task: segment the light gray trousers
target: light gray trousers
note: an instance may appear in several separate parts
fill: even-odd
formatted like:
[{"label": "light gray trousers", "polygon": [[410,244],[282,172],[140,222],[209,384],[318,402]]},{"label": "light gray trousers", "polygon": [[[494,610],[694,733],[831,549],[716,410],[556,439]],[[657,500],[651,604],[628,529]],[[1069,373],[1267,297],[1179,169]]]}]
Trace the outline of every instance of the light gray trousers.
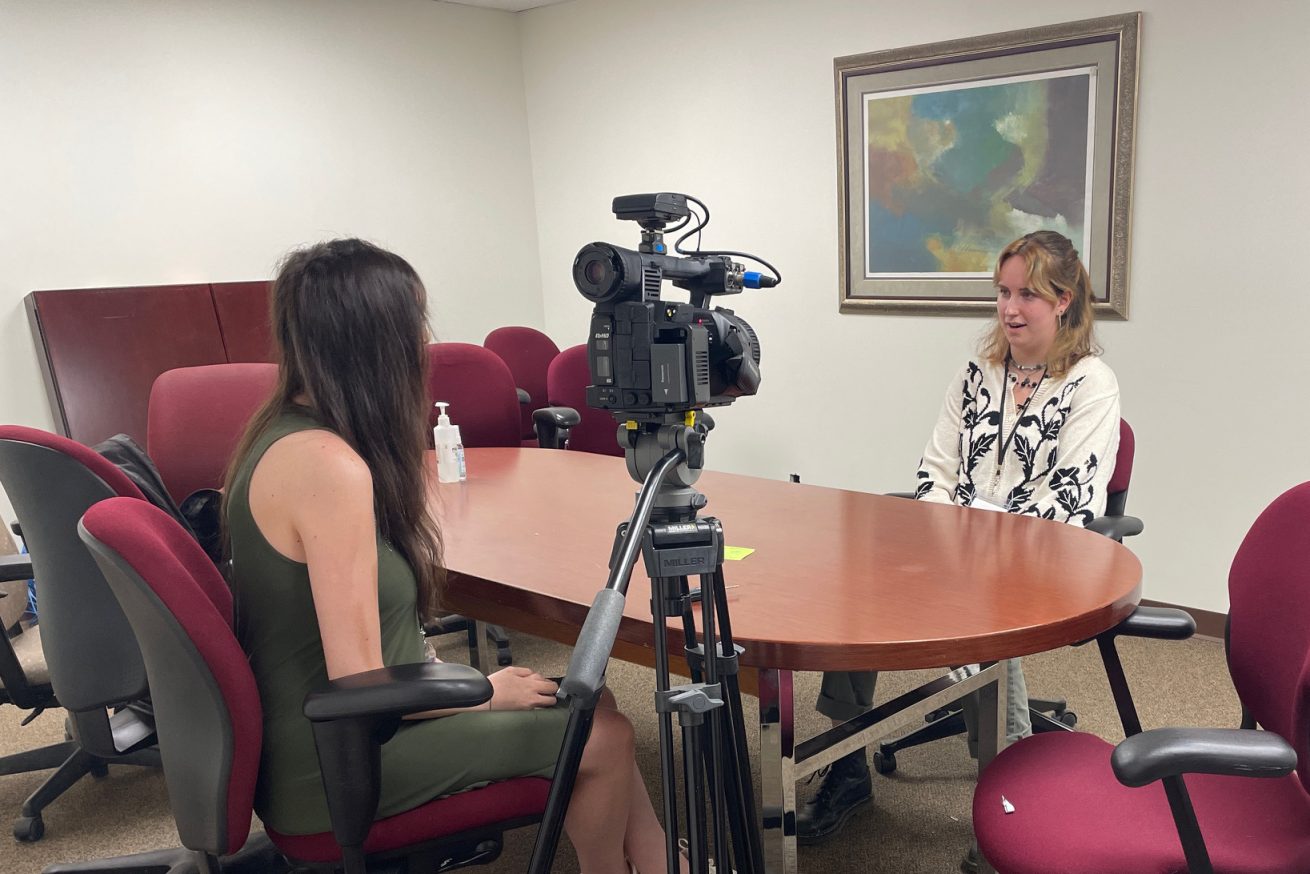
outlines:
[{"label": "light gray trousers", "polygon": [[[861,672],[823,672],[821,689],[816,705],[819,712],[835,720],[846,721],[872,708],[878,673],[873,671]],[[1031,734],[1031,722],[1027,705],[1028,697],[1020,658],[1008,660],[1009,695],[1006,704],[1006,726],[1007,742],[1012,743]],[[970,695],[962,701],[968,733],[968,740],[971,753],[975,753],[977,734],[977,708],[974,696]]]}]

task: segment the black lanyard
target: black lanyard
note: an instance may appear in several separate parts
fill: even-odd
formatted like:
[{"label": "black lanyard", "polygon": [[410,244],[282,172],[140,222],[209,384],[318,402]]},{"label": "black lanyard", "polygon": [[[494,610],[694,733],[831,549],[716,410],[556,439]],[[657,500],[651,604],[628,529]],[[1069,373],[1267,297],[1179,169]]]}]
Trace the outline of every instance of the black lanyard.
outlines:
[{"label": "black lanyard", "polygon": [[1019,427],[1019,422],[1023,417],[1029,405],[1045,379],[1046,369],[1044,368],[1038,382],[1022,406],[1017,412],[1015,424],[1008,438],[1004,438],[1003,423],[1005,412],[1005,405],[1010,377],[1009,371],[1010,359],[1007,355],[1004,366],[1002,378],[1003,384],[998,421],[998,428],[997,441],[999,445],[997,457],[997,471],[998,477],[1002,469],[1004,456]]}]

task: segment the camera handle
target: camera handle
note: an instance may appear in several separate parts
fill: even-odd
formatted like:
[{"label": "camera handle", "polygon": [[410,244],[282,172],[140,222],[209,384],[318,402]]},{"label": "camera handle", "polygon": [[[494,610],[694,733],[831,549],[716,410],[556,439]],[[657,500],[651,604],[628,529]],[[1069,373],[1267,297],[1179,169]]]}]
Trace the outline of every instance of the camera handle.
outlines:
[{"label": "camera handle", "polygon": [[[678,872],[678,818],[672,742],[672,713],[678,713],[683,735],[683,765],[690,864],[694,874],[708,871],[705,812],[707,799],[712,816],[714,856],[719,871],[733,871],[728,855],[729,835],[738,872],[763,872],[763,849],[756,818],[737,674],[739,648],[732,642],[722,566],[722,528],[716,519],[696,520],[696,510],[705,505],[704,496],[690,488],[701,466],[689,469],[687,448],[702,458],[704,431],[689,425],[662,425],[655,431],[637,431],[628,445],[629,470],[635,475],[651,456],[651,443],[668,449],[647,471],[631,518],[617,529],[607,584],[596,596],[579,635],[558,696],[569,704],[569,717],[554,778],[529,867],[530,874],[549,873],[604,679],[604,672],[622,616],[630,576],[640,547],[651,579],[656,653],[656,709],[659,721],[667,864],[670,874]],[[680,613],[684,621],[684,648],[694,683],[670,688],[666,619]],[[701,603],[703,644],[697,641],[692,607]],[[694,592],[688,589],[687,571],[699,572],[702,587]]]}]

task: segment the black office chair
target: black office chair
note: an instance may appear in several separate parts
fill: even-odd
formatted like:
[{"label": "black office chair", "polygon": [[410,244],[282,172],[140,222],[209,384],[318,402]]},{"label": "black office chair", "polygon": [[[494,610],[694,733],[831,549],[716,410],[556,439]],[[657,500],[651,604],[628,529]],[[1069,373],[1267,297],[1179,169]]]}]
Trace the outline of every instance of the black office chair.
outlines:
[{"label": "black office chair", "polygon": [[[1107,487],[1106,513],[1090,522],[1086,527],[1120,542],[1126,537],[1138,534],[1144,529],[1140,519],[1125,515],[1126,500],[1132,472],[1135,449],[1134,433],[1127,422],[1120,419],[1120,438],[1113,475]],[[958,705],[931,712],[926,718],[926,725],[902,737],[879,745],[873,756],[873,766],[878,773],[889,774],[897,769],[896,754],[905,749],[966,732],[962,709]],[[1030,719],[1034,733],[1072,730],[1077,722],[1077,714],[1067,708],[1066,700],[1029,697],[1028,702]],[[897,493],[902,497],[913,497],[907,493]]]},{"label": "black office chair", "polygon": [[[39,625],[25,627],[19,621],[27,606],[27,581],[33,574],[30,558],[25,555],[0,556],[0,692],[0,703],[7,703],[32,712],[22,721],[24,726],[50,707],[59,707],[51,686],[41,642]],[[25,773],[59,767],[76,752],[76,743],[68,741],[1,757],[0,775]],[[36,840],[43,832],[42,827],[34,825],[27,811],[14,828],[19,840]],[[49,798],[28,799],[24,806],[40,808],[59,793],[46,790]],[[106,772],[101,766],[97,775],[101,776]]]},{"label": "black office chair", "polygon": [[[141,492],[118,468],[84,445],[35,428],[0,426],[0,481],[16,512],[31,559],[31,573],[37,581],[40,609],[38,626],[0,649],[0,677],[5,681],[5,695],[12,703],[38,713],[47,706],[62,706],[68,714],[69,741],[10,757],[0,764],[0,774],[58,768],[24,803],[12,829],[16,839],[36,841],[44,835],[43,809],[86,774],[105,776],[108,764],[160,765],[148,708],[141,703],[147,692],[145,671],[132,632],[97,567],[75,533],[79,517],[93,504],[108,497],[125,496],[145,502]],[[42,674],[39,661],[20,656],[38,642],[47,674]]]}]

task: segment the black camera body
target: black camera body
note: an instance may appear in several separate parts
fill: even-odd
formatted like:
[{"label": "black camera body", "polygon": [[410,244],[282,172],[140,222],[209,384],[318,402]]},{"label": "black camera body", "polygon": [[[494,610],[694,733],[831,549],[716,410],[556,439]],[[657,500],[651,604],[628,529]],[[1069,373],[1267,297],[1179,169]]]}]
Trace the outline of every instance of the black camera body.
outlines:
[{"label": "black camera body", "polygon": [[[661,234],[667,223],[690,217],[685,195],[662,193],[614,198],[613,209],[617,218],[636,221],[643,227],[642,245],[635,251],[600,242],[583,246],[574,261],[573,276],[580,293],[595,303],[588,342],[588,356],[592,382],[587,389],[587,405],[610,411],[619,421],[664,422],[683,419],[688,411],[730,404],[738,396],[755,394],[760,382],[760,345],[753,328],[729,309],[705,307],[708,298],[774,282],[747,271],[728,254],[708,253],[679,257],[666,254]],[[690,304],[661,301],[659,292],[665,279],[690,292]]]}]

